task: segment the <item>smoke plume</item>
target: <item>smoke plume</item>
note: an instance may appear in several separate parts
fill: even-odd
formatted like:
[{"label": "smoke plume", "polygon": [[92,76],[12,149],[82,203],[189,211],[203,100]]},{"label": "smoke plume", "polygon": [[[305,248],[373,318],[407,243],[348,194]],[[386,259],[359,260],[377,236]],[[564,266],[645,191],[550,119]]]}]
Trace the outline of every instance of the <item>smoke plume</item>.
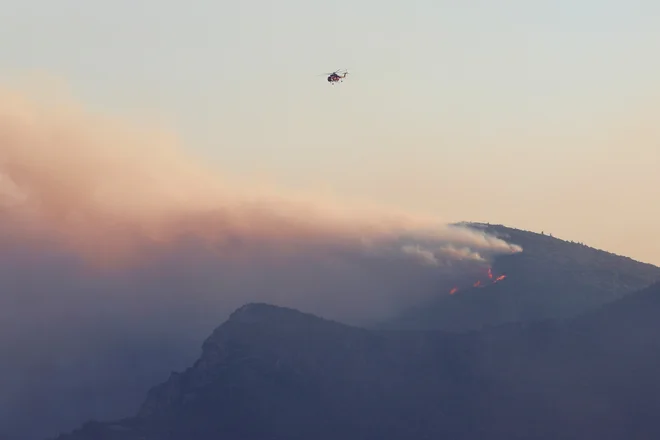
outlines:
[{"label": "smoke plume", "polygon": [[[193,359],[203,338],[234,309],[249,301],[262,301],[294,307],[354,324],[380,319],[427,296],[445,294],[458,279],[483,268],[494,255],[521,251],[518,247],[484,233],[398,213],[350,209],[327,202],[238,183],[185,154],[175,135],[146,129],[92,113],[68,100],[36,100],[10,90],[1,90],[0,99],[0,357],[12,360],[4,363],[0,394],[0,425],[49,430],[31,433],[39,436],[56,434],[58,429],[70,429],[89,417],[105,418],[130,414],[139,404],[145,390],[173,369],[181,368]],[[94,407],[94,392],[104,395],[103,402]],[[45,422],[36,427],[28,420],[41,416]],[[106,359],[111,365],[95,365],[90,359]],[[43,395],[55,396],[46,405]],[[20,438],[30,437],[24,429]]]}]

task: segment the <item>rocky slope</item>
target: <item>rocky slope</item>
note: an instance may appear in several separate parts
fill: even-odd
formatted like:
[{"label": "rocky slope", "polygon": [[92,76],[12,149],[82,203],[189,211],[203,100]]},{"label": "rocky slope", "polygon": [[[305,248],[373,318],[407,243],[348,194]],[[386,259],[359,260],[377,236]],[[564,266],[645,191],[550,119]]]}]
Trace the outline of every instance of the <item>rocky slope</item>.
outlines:
[{"label": "rocky slope", "polygon": [[209,439],[399,439],[403,438],[502,439],[585,439],[659,438],[660,428],[654,418],[660,407],[660,319],[660,283],[570,320],[507,325],[479,332],[454,334],[437,331],[370,331],[349,327],[292,310],[261,304],[250,304],[238,310],[205,341],[202,355],[194,366],[153,388],[136,417],[111,423],[90,423],[73,433],[60,436],[58,440]]},{"label": "rocky slope", "polygon": [[[109,321],[108,305],[89,307],[94,313],[76,313],[68,333],[57,335],[63,321],[36,319],[29,324],[33,337],[18,343],[11,341],[12,350],[4,351],[0,387],[0,430],[10,440],[39,440],[50,433],[70,429],[88,418],[112,419],[134,413],[150,386],[165,379],[171,369],[181,370],[194,361],[197,355],[196,344],[232,309],[215,301],[207,301],[194,294],[195,282],[185,291],[182,283],[166,286],[176,277],[163,277],[163,287],[147,301],[135,303],[137,323],[127,321],[123,312]],[[382,287],[404,292],[409,305],[437,292],[436,297],[390,321],[370,328],[465,331],[503,323],[526,322],[556,317],[571,317],[617,299],[660,278],[660,268],[545,235],[499,226],[471,224],[472,227],[484,228],[522,246],[523,253],[495,259],[490,278],[486,269],[463,282],[446,280],[445,274],[434,267],[398,268],[391,265],[361,267],[377,276],[386,270],[390,280],[400,281],[400,289],[389,284]],[[344,302],[356,308],[380,307],[375,293],[367,300],[357,293]],[[312,281],[308,296],[320,300],[334,292],[326,286],[314,286]],[[220,297],[225,294],[219,287],[217,293],[209,288],[209,297]],[[404,289],[412,285],[421,286],[419,295]],[[137,286],[119,284],[118,294]],[[448,293],[455,282],[458,290],[453,296]],[[47,344],[42,343],[44,331],[49,335]],[[482,281],[482,287],[471,287],[474,281]],[[16,339],[11,332],[4,332],[6,338]],[[267,288],[277,291],[283,286],[274,285]],[[307,273],[309,280],[316,280],[314,273]],[[472,271],[460,271],[460,279]],[[33,417],[39,418],[40,424],[32,424]],[[86,318],[90,325],[80,324]],[[505,279],[492,283],[505,274]],[[186,301],[172,300],[185,297]]]}]

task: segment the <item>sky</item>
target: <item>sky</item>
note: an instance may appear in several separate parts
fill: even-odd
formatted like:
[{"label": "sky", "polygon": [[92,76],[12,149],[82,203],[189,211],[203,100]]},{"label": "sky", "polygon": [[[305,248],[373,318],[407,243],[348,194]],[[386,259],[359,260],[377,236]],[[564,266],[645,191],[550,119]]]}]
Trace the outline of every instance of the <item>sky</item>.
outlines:
[{"label": "sky", "polygon": [[[339,0],[331,3],[296,0],[239,2],[158,0],[93,2],[79,0],[0,2],[0,79],[9,84],[36,77],[65,85],[73,96],[87,106],[134,121],[160,125],[177,133],[188,152],[238,178],[269,182],[281,188],[307,191],[353,203],[369,203],[435,216],[447,221],[466,220],[485,221],[549,233],[660,265],[660,242],[654,239],[660,212],[660,126],[655,123],[660,115],[660,31],[656,25],[660,7],[656,1],[573,0],[443,1]],[[344,68],[351,72],[340,86],[330,86],[321,74]]]}]

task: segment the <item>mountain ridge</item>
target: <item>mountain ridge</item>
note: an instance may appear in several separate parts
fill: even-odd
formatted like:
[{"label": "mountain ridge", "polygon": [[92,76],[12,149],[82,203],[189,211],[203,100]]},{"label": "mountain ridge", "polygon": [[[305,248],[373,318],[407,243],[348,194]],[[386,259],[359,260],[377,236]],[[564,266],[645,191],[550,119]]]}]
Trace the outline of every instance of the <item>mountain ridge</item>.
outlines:
[{"label": "mountain ridge", "polygon": [[[486,435],[496,439],[621,438],[631,434],[647,438],[660,433],[653,414],[660,409],[660,384],[654,379],[660,365],[660,282],[628,296],[585,313],[576,318],[512,324],[460,334],[432,330],[426,331],[367,330],[331,321],[304,312],[265,304],[246,304],[218,327],[204,343],[203,353],[194,365],[152,389],[137,417],[110,423],[93,422],[57,440],[209,439],[332,438],[436,438],[440,436],[474,440]],[[631,411],[638,400],[646,405],[638,411]]]},{"label": "mountain ridge", "polygon": [[485,326],[513,322],[576,316],[590,309],[615,300],[660,280],[660,267],[573,242],[534,232],[498,225],[462,222],[462,226],[478,229],[522,247],[522,252],[495,257],[490,267],[494,276],[506,276],[501,282],[493,284],[485,272],[480,280],[481,285],[456,286],[454,295],[441,294],[404,311],[397,316],[377,324],[377,328],[408,329],[438,329],[452,331],[476,330]]},{"label": "mountain ridge", "polygon": [[[226,321],[207,337],[206,351],[215,356],[213,363],[207,357],[199,363],[190,361],[194,379],[191,383],[184,367],[170,376],[171,385],[151,387],[146,398],[134,401],[139,417],[131,422],[145,420],[176,402],[192,404],[196,392],[181,392],[193,383],[199,388],[218,375],[211,374],[212,366],[226,369],[229,390],[242,389],[247,396],[256,392],[241,384],[259,382],[272,393],[261,405],[271,408],[277,407],[273,397],[297,390],[310,401],[325,408],[335,408],[339,398],[324,403],[309,396],[330,395],[343,388],[368,389],[382,398],[388,394],[363,365],[367,365],[403,389],[402,379],[412,371],[424,371],[428,378],[448,368],[451,372],[439,376],[452,378],[466,390],[479,393],[469,381],[489,377],[489,385],[508,381],[501,376],[493,378],[480,367],[491,364],[506,368],[497,355],[485,356],[497,344],[505,350],[529,350],[523,341],[530,337],[519,334],[542,335],[549,331],[557,331],[557,320],[569,319],[617,301],[660,277],[660,270],[656,266],[545,235],[502,226],[485,225],[494,233],[516,244],[523,243],[523,252],[514,255],[497,257],[491,267],[493,277],[507,276],[493,285],[485,269],[482,278],[485,287],[461,286],[457,294],[451,296],[447,290],[438,291],[438,297],[420,305],[406,326],[398,322],[380,323],[367,327],[377,333],[323,318],[322,325],[311,315],[295,309],[262,303],[248,303],[235,309]],[[423,382],[409,384],[405,394],[414,400],[416,392],[433,408],[433,396],[429,396]],[[343,364],[328,354],[308,352],[307,363],[300,364],[300,351],[307,346],[317,346],[347,360]],[[247,400],[236,407],[228,400],[218,404],[232,415],[253,412]],[[374,405],[347,391],[341,391],[348,401],[368,407]],[[463,391],[446,386],[455,402],[463,401]],[[336,384],[327,366],[335,365],[336,374],[347,376]],[[294,403],[290,406],[304,413],[309,403]],[[166,377],[170,367],[165,367],[157,377],[150,385]],[[321,423],[323,417],[316,412],[310,419]],[[306,437],[318,434],[307,426]],[[91,424],[106,432],[107,424]],[[410,364],[403,364],[399,357],[412,359]],[[439,358],[453,360],[447,365],[440,363]],[[349,421],[336,419],[335,423],[349,425]],[[266,335],[279,336],[279,340],[268,340]],[[282,416],[292,424],[293,415]],[[390,369],[382,369],[381,364],[391,365]],[[469,411],[459,412],[455,415],[475,413]],[[404,430],[402,436],[412,435]],[[226,345],[216,343],[224,340]]]}]

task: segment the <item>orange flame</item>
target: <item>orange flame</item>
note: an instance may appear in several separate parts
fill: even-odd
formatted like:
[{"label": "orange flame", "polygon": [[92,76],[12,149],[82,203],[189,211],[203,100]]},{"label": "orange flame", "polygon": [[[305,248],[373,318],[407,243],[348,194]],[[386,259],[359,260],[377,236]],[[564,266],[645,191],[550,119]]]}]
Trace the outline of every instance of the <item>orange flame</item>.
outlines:
[{"label": "orange flame", "polygon": [[[503,280],[507,277],[503,274],[496,277],[493,275],[492,268],[488,267],[488,277],[490,281],[491,284],[493,284]],[[485,287],[485,285],[487,284],[483,283],[480,279],[473,284],[473,287],[477,288],[478,287]],[[449,291],[449,295],[453,295],[458,292],[459,289],[456,286]]]}]

